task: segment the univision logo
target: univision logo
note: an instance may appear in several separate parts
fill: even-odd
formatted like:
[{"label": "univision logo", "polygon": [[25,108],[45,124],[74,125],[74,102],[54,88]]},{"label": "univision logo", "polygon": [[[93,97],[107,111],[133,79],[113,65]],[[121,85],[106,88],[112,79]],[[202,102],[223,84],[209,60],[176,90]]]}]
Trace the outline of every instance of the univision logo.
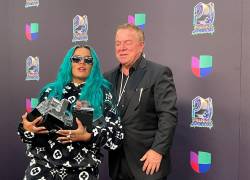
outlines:
[{"label": "univision logo", "polygon": [[192,56],[192,71],[195,76],[200,78],[203,77],[207,76],[212,73],[212,71],[213,57],[210,55],[200,55],[200,57],[199,58],[195,56]]},{"label": "univision logo", "polygon": [[198,154],[192,151],[190,153],[190,164],[193,170],[198,173],[206,173],[211,167],[211,153],[208,152],[198,151]]},{"label": "univision logo", "polygon": [[29,23],[31,24],[26,24],[25,29],[25,34],[26,38],[30,41],[39,39],[38,38],[39,30],[39,24],[37,23]]},{"label": "univision logo", "polygon": [[37,98],[26,98],[26,112],[30,113],[28,112],[30,112],[37,106],[39,102]]},{"label": "univision logo", "polygon": [[142,13],[136,13],[134,16],[130,15],[128,17],[128,23],[131,24],[132,24],[138,27],[143,30],[145,26],[146,18],[146,14]]}]

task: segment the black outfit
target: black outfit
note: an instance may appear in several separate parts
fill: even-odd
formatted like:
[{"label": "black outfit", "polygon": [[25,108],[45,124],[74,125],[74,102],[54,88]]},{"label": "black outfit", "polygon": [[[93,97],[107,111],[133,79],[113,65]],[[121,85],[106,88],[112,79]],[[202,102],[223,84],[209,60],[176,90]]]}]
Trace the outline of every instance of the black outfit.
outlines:
[{"label": "black outfit", "polygon": [[[42,135],[35,134],[24,130],[21,123],[19,126],[18,132],[23,142],[27,143],[27,154],[31,159],[30,163],[25,173],[24,179],[31,180],[50,180],[54,179],[67,180],[77,179],[82,180],[94,180],[99,179],[98,167],[101,162],[100,157],[101,159],[100,149],[103,145],[107,150],[114,150],[120,145],[123,135],[122,127],[120,123],[120,119],[117,114],[116,107],[112,101],[113,97],[109,91],[103,88],[103,94],[104,98],[103,103],[103,116],[94,122],[94,127],[92,133],[92,139],[88,142],[75,142],[67,144],[62,144],[56,141],[57,136],[56,134]],[[80,92],[83,85],[78,86],[76,87],[73,83],[69,83],[63,90],[63,98],[69,100],[71,104],[74,104],[79,97]],[[41,97],[40,102],[46,99],[52,89],[47,89]]]},{"label": "black outfit", "polygon": [[[126,85],[124,94],[122,96],[118,106],[120,113],[125,134],[122,146],[118,149],[109,153],[109,171],[110,175],[113,180],[123,179],[130,180],[157,180],[166,178],[170,171],[170,155],[169,153],[173,138],[175,128],[177,123],[176,92],[171,70],[167,67],[154,63],[145,59],[141,56],[131,68],[130,67],[129,77],[123,76],[123,84],[129,78]],[[151,175],[146,175],[146,173],[142,171],[143,164],[140,160],[142,157],[150,148],[163,155],[159,171]],[[119,66],[110,72],[105,74],[105,76],[113,85],[112,92],[119,97],[120,92],[121,74],[120,66]]]}]

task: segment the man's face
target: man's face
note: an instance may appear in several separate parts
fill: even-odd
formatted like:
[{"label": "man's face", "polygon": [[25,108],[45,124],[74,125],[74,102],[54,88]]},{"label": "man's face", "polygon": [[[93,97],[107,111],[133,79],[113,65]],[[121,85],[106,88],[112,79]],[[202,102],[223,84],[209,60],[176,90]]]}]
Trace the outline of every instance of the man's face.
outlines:
[{"label": "man's face", "polygon": [[120,63],[122,65],[126,67],[131,67],[134,63],[140,56],[143,51],[144,47],[144,43],[140,41],[138,35],[136,31],[132,29],[119,29],[116,34],[115,41],[115,49],[116,57]]}]

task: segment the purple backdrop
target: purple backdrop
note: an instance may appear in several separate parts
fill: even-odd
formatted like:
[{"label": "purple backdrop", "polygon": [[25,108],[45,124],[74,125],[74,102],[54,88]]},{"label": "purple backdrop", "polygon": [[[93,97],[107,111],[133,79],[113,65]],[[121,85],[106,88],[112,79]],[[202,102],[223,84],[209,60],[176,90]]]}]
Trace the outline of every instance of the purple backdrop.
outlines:
[{"label": "purple backdrop", "polygon": [[[35,97],[44,84],[54,79],[59,65],[68,48],[72,46],[72,21],[75,15],[87,15],[89,22],[89,44],[93,45],[101,58],[103,71],[107,71],[117,65],[114,54],[114,32],[116,25],[127,22],[127,16],[141,12],[146,13],[146,23],[145,27],[146,41],[146,57],[154,61],[168,66],[173,70],[178,96],[179,121],[172,151],[173,172],[170,176],[169,180],[243,180],[250,179],[249,172],[250,146],[249,119],[250,91],[248,70],[250,66],[249,42],[250,24],[248,17],[250,17],[250,3],[242,0],[214,0],[216,13],[215,26],[216,30],[214,35],[205,35],[191,36],[192,28],[193,8],[199,1],[192,0],[188,1],[166,0],[153,1],[149,0],[128,0],[124,1],[110,0],[103,1],[79,0],[70,1],[66,0],[40,0],[40,7],[24,8],[25,1],[11,0],[0,2],[0,18],[1,22],[0,35],[0,51],[1,63],[0,70],[1,86],[0,90],[1,96],[1,132],[2,141],[0,151],[1,160],[0,167],[0,179],[21,179],[28,162],[24,155],[24,147],[15,133],[21,115],[25,110],[25,97]],[[214,114],[213,118],[214,126],[211,130],[204,128],[190,128],[191,118],[191,101],[197,96],[213,98]],[[196,174],[189,165],[189,154],[191,150],[196,151],[200,150],[212,152],[212,167],[206,174]],[[213,73],[201,79],[194,76],[191,71],[191,59],[193,55],[199,56],[201,54],[209,54],[213,56]],[[30,55],[40,57],[40,81],[25,81],[25,59]],[[24,32],[25,23],[38,22],[40,26],[39,40],[30,42],[26,40]],[[101,180],[108,180],[106,155],[101,170]]]}]

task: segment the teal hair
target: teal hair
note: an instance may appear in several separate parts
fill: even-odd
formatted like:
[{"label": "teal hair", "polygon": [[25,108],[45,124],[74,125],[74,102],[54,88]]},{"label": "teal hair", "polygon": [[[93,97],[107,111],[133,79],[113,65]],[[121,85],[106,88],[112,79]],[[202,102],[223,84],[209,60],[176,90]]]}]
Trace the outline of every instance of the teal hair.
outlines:
[{"label": "teal hair", "polygon": [[65,86],[72,81],[72,66],[70,58],[71,58],[77,48],[81,48],[81,47],[89,49],[92,57],[93,57],[93,63],[91,71],[88,77],[85,82],[85,84],[81,90],[81,94],[79,98],[79,100],[87,100],[91,105],[94,109],[94,118],[92,119],[96,120],[102,116],[103,114],[103,96],[104,96],[103,92],[103,88],[110,89],[111,84],[103,77],[100,67],[100,62],[98,57],[95,51],[92,47],[86,46],[81,46],[77,45],[68,50],[68,51],[65,56],[57,74],[56,80],[55,81],[48,84],[43,87],[40,93],[40,98],[44,92],[50,87],[51,91],[49,95],[49,99],[50,98],[54,97],[58,99],[62,99],[63,93],[62,91]]}]

